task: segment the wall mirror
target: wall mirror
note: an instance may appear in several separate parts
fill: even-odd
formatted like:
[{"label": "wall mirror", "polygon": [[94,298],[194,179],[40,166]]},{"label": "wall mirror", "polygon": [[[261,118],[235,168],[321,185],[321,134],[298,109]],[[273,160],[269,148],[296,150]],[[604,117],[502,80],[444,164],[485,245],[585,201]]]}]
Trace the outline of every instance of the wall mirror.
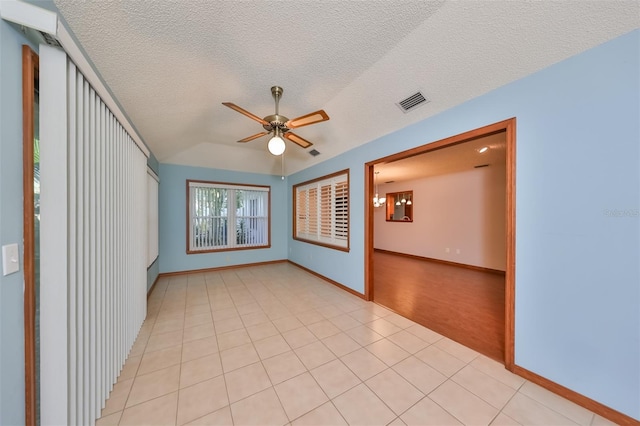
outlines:
[{"label": "wall mirror", "polygon": [[413,191],[401,191],[403,192],[387,193],[386,196],[387,209],[386,214],[386,221],[409,222],[413,222]]}]

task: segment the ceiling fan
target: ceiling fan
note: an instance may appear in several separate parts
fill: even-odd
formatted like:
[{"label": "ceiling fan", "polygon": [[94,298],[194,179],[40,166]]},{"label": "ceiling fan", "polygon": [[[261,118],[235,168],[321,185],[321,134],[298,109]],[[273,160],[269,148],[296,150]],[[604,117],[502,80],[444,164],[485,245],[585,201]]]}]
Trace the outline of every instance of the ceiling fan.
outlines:
[{"label": "ceiling fan", "polygon": [[275,101],[275,114],[269,115],[263,118],[257,116],[230,102],[223,102],[222,104],[260,123],[265,130],[264,131],[237,141],[240,143],[245,143],[269,134],[274,134],[270,140],[268,146],[270,152],[275,155],[281,155],[285,149],[285,145],[284,138],[304,148],[310,147],[312,143],[289,130],[329,120],[329,116],[322,109],[293,119],[289,119],[283,115],[279,115],[279,101],[283,93],[283,88],[274,85],[270,90]]}]

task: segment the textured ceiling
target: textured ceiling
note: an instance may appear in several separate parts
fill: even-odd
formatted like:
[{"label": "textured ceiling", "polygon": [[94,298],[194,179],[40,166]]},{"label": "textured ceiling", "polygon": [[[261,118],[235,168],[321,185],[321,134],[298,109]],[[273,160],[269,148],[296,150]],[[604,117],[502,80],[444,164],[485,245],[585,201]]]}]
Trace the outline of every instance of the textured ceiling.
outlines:
[{"label": "textured ceiling", "polygon": [[[53,0],[70,27],[152,151],[161,162],[264,173],[281,174],[281,160],[266,152],[267,137],[240,145],[234,141],[262,131],[259,124],[221,105],[230,101],[263,118],[275,111],[269,88],[275,84],[285,88],[279,112],[291,118],[324,108],[331,120],[295,131],[312,142],[321,155],[315,158],[289,142],[285,156],[286,175],[302,169],[428,117],[639,27],[640,23],[639,2],[633,1],[323,1],[237,1],[203,0],[173,1]],[[408,114],[402,113],[395,103],[419,89],[432,101]]]},{"label": "textured ceiling", "polygon": [[[471,140],[466,142],[391,162],[374,165],[374,172],[379,172],[376,183],[381,184],[393,182],[399,182],[471,170],[476,166],[484,165],[506,168],[506,132],[501,132],[496,134]],[[489,148],[484,152],[478,151],[483,147]]]}]

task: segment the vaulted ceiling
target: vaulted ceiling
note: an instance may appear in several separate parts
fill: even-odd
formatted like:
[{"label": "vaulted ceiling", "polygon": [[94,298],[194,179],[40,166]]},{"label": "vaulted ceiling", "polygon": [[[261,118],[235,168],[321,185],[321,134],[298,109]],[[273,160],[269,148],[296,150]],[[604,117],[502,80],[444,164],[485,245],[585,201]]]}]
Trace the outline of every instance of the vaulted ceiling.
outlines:
[{"label": "vaulted ceiling", "polygon": [[390,162],[381,163],[374,166],[374,173],[377,173],[376,180],[378,184],[407,181],[440,175],[462,172],[490,166],[500,168],[506,173],[506,131],[495,134],[478,138],[455,145]]},{"label": "vaulted ceiling", "polygon": [[[324,108],[331,120],[295,130],[302,137],[311,141],[321,154],[314,158],[305,150],[288,142],[285,158],[286,174],[293,173],[476,97],[639,27],[640,6],[637,1],[458,1],[443,0],[341,1],[279,1],[165,0],[143,1],[54,0],[57,8],[159,162],[273,174],[281,173],[281,161],[267,152],[267,136],[241,145],[235,141],[262,131],[261,125],[221,105],[230,101],[262,118],[275,112],[270,87],[276,84],[285,88],[279,112],[291,118]],[[420,89],[431,102],[405,114],[395,103]]]}]

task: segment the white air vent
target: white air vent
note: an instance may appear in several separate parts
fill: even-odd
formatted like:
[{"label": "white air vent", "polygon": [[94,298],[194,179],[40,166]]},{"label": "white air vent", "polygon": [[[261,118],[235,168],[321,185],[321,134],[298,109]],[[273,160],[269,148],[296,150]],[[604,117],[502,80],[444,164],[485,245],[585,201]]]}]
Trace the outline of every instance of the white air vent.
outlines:
[{"label": "white air vent", "polygon": [[405,113],[413,110],[416,108],[429,102],[429,100],[422,94],[423,93],[419,91],[415,93],[400,101],[396,105]]}]

